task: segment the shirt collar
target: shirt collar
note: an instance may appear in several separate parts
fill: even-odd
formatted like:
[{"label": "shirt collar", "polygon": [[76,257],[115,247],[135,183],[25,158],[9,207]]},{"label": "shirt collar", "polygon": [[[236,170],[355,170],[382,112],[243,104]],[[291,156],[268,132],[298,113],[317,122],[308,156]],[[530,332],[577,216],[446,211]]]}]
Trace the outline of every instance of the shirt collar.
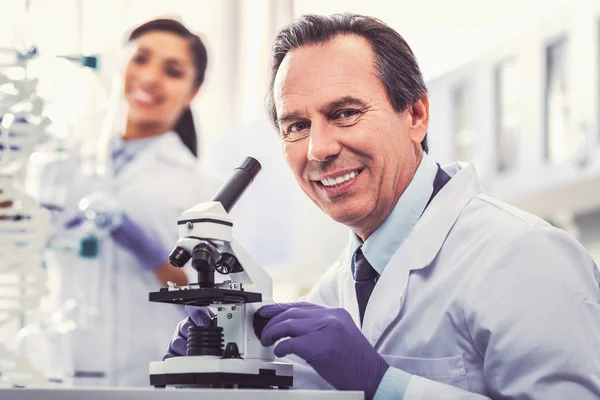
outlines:
[{"label": "shirt collar", "polygon": [[[423,151],[423,157],[411,181],[387,218],[367,239],[364,244],[356,234],[351,233],[351,247],[355,251],[361,247],[365,257],[374,269],[381,275],[392,256],[407,238],[423,213],[433,192],[433,185],[438,167],[436,163]],[[354,274],[354,265],[351,266]]]},{"label": "shirt collar", "polygon": [[167,133],[150,137],[131,140],[125,140],[120,136],[113,137],[110,143],[110,147],[112,164],[112,170],[115,175],[118,175],[131,160],[158,141],[164,138],[165,135],[174,135],[174,132],[167,132]]},{"label": "shirt collar", "polygon": [[[133,155],[138,153],[151,144],[159,140],[163,136],[162,134],[144,138],[140,138],[132,140],[125,140],[120,136],[116,136],[112,139],[111,144],[113,152],[121,150]],[[172,132],[168,132],[164,134],[168,134]]]}]

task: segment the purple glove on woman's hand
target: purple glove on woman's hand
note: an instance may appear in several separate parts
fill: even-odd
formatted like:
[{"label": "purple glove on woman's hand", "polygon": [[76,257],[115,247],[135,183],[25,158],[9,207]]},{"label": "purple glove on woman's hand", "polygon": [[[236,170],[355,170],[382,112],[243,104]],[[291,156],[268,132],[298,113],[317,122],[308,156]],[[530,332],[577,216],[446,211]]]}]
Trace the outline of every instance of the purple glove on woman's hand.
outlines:
[{"label": "purple glove on woman's hand", "polygon": [[151,272],[155,271],[168,261],[169,250],[166,250],[158,239],[150,235],[134,222],[125,214],[123,214],[121,224],[116,228],[110,234],[114,241],[120,246],[131,252],[136,258],[144,270]]},{"label": "purple glove on woman's hand", "polygon": [[287,303],[262,306],[257,312],[260,316],[271,319],[267,324],[261,334],[261,342],[267,347],[286,337],[290,338],[277,344],[274,350],[276,357],[294,354],[305,360],[321,377],[338,390],[352,390],[365,391],[365,399],[372,399],[378,389],[379,385],[389,366],[379,353],[374,349],[359,329],[347,311],[341,308],[327,308],[308,303]]},{"label": "purple glove on woman's hand", "polygon": [[174,334],[169,344],[167,352],[163,358],[163,360],[173,357],[182,356],[186,356],[187,346],[188,331],[190,327],[199,326],[206,326],[210,325],[214,315],[210,309],[211,308],[205,307],[185,306],[186,312],[189,316],[183,320],[178,324]]},{"label": "purple glove on woman's hand", "polygon": [[[121,247],[132,253],[145,271],[153,272],[157,270],[168,261],[169,250],[165,249],[157,238],[153,237],[146,232],[125,214],[120,215],[120,224],[114,229],[110,231],[110,235],[115,242]],[[64,228],[71,229],[79,227],[86,220],[81,214],[65,222]]]}]

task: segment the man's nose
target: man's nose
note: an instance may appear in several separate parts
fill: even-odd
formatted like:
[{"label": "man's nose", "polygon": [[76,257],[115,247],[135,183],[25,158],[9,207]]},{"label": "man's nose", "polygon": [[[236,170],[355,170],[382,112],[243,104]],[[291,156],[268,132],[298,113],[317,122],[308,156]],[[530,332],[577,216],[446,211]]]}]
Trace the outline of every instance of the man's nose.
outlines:
[{"label": "man's nose", "polygon": [[329,127],[327,123],[312,123],[309,138],[309,145],[307,157],[309,161],[325,162],[340,154],[342,147],[335,134],[334,130]]}]

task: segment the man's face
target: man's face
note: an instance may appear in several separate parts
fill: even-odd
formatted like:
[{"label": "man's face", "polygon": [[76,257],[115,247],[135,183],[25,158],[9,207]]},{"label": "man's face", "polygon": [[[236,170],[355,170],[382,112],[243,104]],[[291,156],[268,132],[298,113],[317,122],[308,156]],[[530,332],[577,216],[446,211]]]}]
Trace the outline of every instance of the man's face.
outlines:
[{"label": "man's face", "polygon": [[323,44],[301,47],[289,52],[284,59],[276,75],[274,90],[275,102],[284,155],[300,186],[312,201],[335,220],[350,227],[364,240],[384,221],[411,180],[422,156],[420,143],[426,133],[428,121],[428,104],[427,97],[399,113],[393,109],[382,83],[375,73],[374,54],[368,42],[363,38],[351,35],[337,37]]}]

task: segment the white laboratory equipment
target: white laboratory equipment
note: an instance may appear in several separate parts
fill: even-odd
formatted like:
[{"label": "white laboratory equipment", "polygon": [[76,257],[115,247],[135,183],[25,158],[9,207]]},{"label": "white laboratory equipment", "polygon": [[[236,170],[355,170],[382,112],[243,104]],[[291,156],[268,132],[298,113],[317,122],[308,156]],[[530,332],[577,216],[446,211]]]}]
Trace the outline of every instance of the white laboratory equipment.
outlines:
[{"label": "white laboratory equipment", "polygon": [[[46,138],[45,129],[50,121],[42,116],[43,102],[36,94],[37,81],[26,77],[24,71],[28,62],[36,53],[34,49],[23,54],[13,49],[1,49],[0,53],[12,55],[13,62],[0,65],[0,116],[2,120],[0,124],[0,328],[18,327],[23,313],[36,309],[42,297],[47,293],[46,278],[42,268],[42,255],[50,229],[50,215],[38,203],[19,186],[17,178],[34,147]],[[9,386],[29,384],[42,385],[46,383],[43,373],[25,358],[20,356],[5,343],[0,343],[0,386]]]}]

